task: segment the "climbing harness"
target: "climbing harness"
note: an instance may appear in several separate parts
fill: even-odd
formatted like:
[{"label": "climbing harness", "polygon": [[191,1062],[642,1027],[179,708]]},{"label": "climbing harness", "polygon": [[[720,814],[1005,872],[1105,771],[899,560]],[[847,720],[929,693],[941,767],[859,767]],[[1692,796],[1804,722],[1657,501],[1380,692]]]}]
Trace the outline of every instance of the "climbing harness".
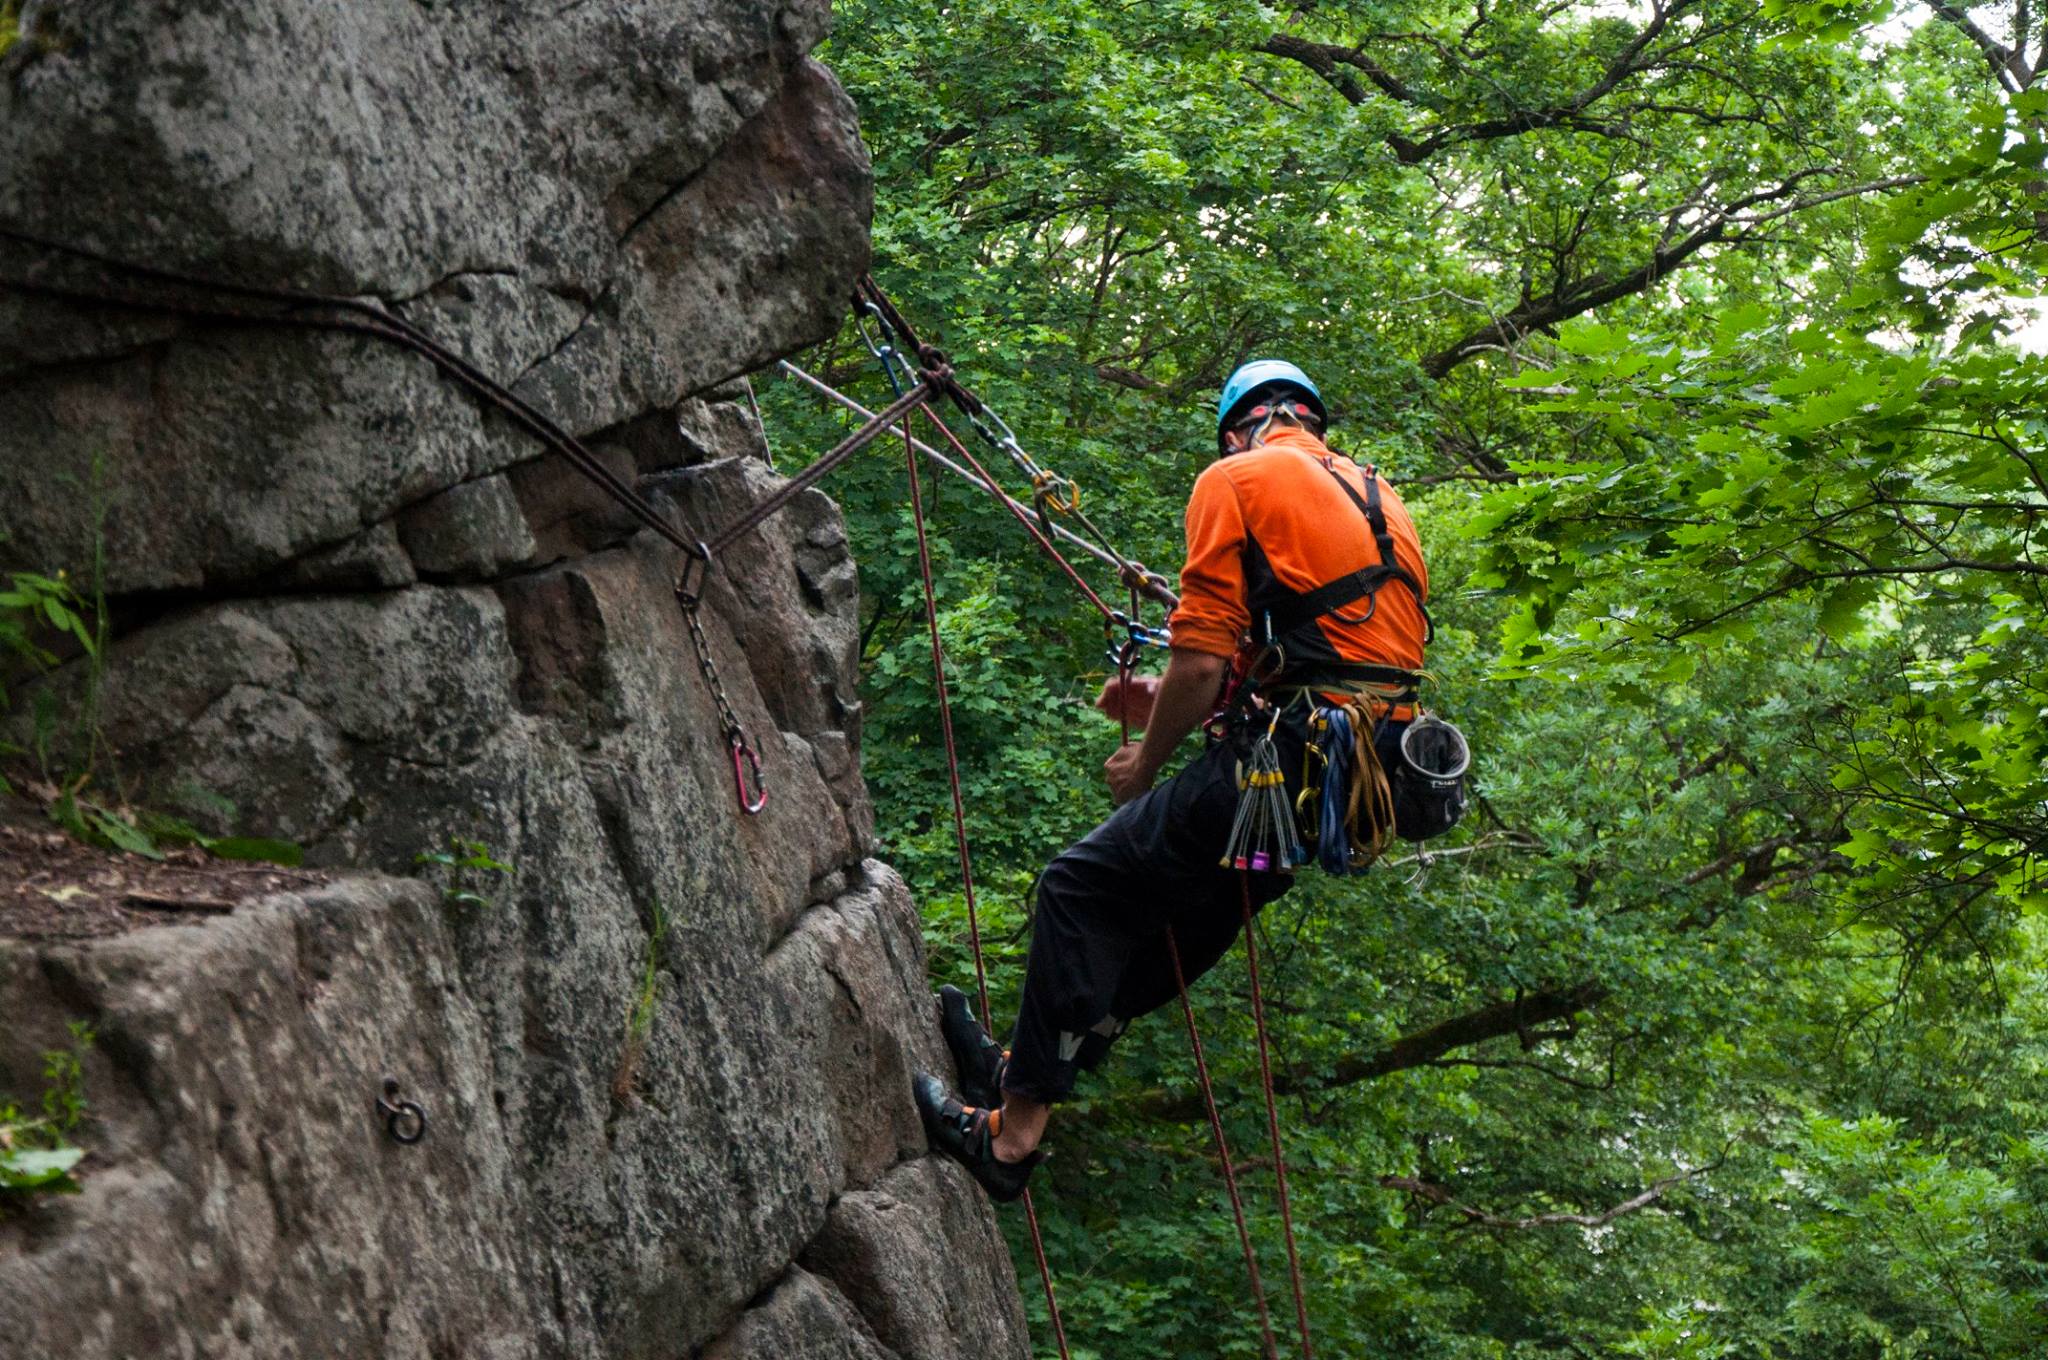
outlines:
[{"label": "climbing harness", "polygon": [[[1274,580],[1259,584],[1250,603],[1260,651],[1234,685],[1211,732],[1225,738],[1264,726],[1240,771],[1240,806],[1222,862],[1231,868],[1287,872],[1312,860],[1332,875],[1358,873],[1376,861],[1396,836],[1418,842],[1450,830],[1464,811],[1469,749],[1457,728],[1437,716],[1420,711],[1403,732],[1398,763],[1389,771],[1380,758],[1376,736],[1397,708],[1417,705],[1424,675],[1398,667],[1330,658],[1317,621],[1331,616],[1356,625],[1374,617],[1380,590],[1394,582],[1411,592],[1423,621],[1425,646],[1435,636],[1420,582],[1398,561],[1385,515],[1377,468],[1364,466],[1362,497],[1326,457],[1318,462],[1363,517],[1376,547],[1376,561],[1301,592]],[[1275,788],[1282,786],[1272,734],[1283,717],[1298,714],[1305,731],[1302,785],[1289,816],[1274,815]],[[1363,599],[1362,615],[1343,612]]]},{"label": "climbing harness", "polygon": [[[1319,463],[1365,519],[1376,546],[1377,561],[1305,591],[1295,591],[1275,581],[1252,602],[1252,611],[1264,630],[1258,642],[1282,651],[1325,615],[1338,614],[1349,622],[1363,623],[1375,615],[1378,591],[1390,582],[1398,582],[1410,592],[1425,623],[1424,645],[1435,638],[1420,582],[1398,562],[1383,509],[1377,468],[1368,464],[1362,469],[1367,489],[1362,499],[1327,458]],[[1286,678],[1296,683],[1324,687],[1350,680],[1413,686],[1413,674],[1396,668],[1343,662],[1327,662],[1317,665],[1314,679],[1298,679],[1290,672]],[[1366,601],[1365,613],[1354,619],[1338,613],[1362,598]]]}]

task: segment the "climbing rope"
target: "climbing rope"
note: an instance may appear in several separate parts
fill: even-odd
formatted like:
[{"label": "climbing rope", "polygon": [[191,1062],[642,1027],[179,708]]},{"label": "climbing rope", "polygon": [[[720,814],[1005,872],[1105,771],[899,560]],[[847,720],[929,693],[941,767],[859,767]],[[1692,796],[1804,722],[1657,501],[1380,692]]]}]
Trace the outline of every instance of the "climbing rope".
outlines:
[{"label": "climbing rope", "polygon": [[[952,802],[955,834],[984,1029],[993,1029],[954,735],[952,727],[917,459],[919,447],[906,417],[903,423],[920,569]],[[1108,548],[1131,592],[1132,616],[1110,607],[1058,549],[1046,529],[1059,527],[1036,520],[1016,500],[998,492],[995,478],[926,402],[920,402],[920,412],[966,466],[961,474],[996,495],[1039,547],[1108,623],[1125,627],[1127,636],[1112,653],[1120,684],[1128,685],[1137,648],[1147,641],[1134,619],[1147,575]],[[1235,1173],[1186,984],[1176,938],[1170,928],[1165,932],[1186,1026],[1245,1260],[1266,1354],[1277,1360],[1278,1348]],[[1303,1360],[1312,1360],[1313,1353],[1286,1176],[1255,947],[1248,875],[1240,874],[1250,981],[1280,1208]],[[894,371],[902,362],[897,340],[912,344],[927,361],[932,353],[911,338],[883,296],[869,283],[862,310],[880,329],[875,337],[861,332],[895,388],[904,390]],[[1036,1259],[1062,1357],[1069,1353],[1034,1205],[1027,1191],[1024,1201]],[[1124,742],[1131,740],[1127,711],[1120,715]],[[969,395],[968,415],[988,410]],[[948,388],[956,397],[966,390],[954,382]]]},{"label": "climbing rope", "polygon": [[1265,1356],[1277,1360],[1278,1348],[1234,1167],[1227,1144],[1212,1083],[1189,995],[1175,932],[1170,927],[1164,932],[1206,1111],[1239,1238],[1260,1326]]},{"label": "climbing rope", "polygon": [[[914,446],[931,464],[952,474],[1000,502],[1006,502],[1014,514],[1025,509],[998,485],[983,482],[975,473],[926,442],[914,439]],[[797,365],[785,360],[778,363],[779,370],[865,421],[875,419],[876,412]],[[1050,526],[1052,538],[1091,556],[1122,573],[1128,561],[1112,549],[1107,550],[1056,521]],[[1178,599],[1163,578],[1140,567],[1145,584],[1142,594],[1133,586],[1133,616],[1137,613],[1139,599],[1149,600],[1170,610],[1178,605]]]},{"label": "climbing rope", "polygon": [[[938,627],[935,589],[916,448],[908,417],[902,421],[908,477],[942,738],[946,760],[958,861],[968,919],[983,1030],[993,1030],[970,849],[942,643]],[[1035,1206],[1028,1188],[1022,1200],[1050,1317],[1061,1360],[1071,1358]]]},{"label": "climbing rope", "polygon": [[1281,1215],[1303,1360],[1313,1360],[1304,1289],[1292,1219],[1288,1186],[1257,959],[1256,933],[1247,872],[1239,873],[1247,961],[1264,1096],[1275,1169],[1277,1198]]},{"label": "climbing rope", "polygon": [[[944,390],[985,443],[1011,460],[1030,482],[1041,538],[1054,537],[1054,514],[1071,516],[1089,532],[1086,540],[1069,532],[1066,536],[1080,544],[1093,540],[1088,550],[1117,568],[1119,581],[1170,610],[1179,602],[1165,579],[1119,551],[1107,535],[1079,506],[1079,492],[1072,480],[1046,468],[1024,450],[1010,424],[976,394],[953,379]],[[863,341],[881,365],[884,375],[899,395],[905,391],[909,367],[902,354],[906,346],[927,363],[944,355],[918,339],[901,313],[870,276],[861,281],[855,299],[856,319]],[[946,437],[957,445],[958,441],[946,430]],[[872,335],[867,328],[871,320],[876,328]],[[1104,610],[1106,617],[1113,617],[1117,611]]]},{"label": "climbing rope", "polygon": [[[104,306],[241,325],[283,326],[363,335],[411,351],[429,360],[453,381],[527,431],[642,524],[686,554],[676,590],[700,668],[732,756],[736,794],[743,812],[757,814],[767,803],[760,756],[730,702],[697,613],[710,552],[609,470],[583,442],[522,398],[380,303],[303,291],[230,282],[130,262],[0,225],[0,238],[35,252],[22,273],[0,274],[0,288],[85,305]],[[90,272],[84,283],[64,271],[66,265]],[[779,493],[770,514],[790,497]],[[699,573],[691,584],[693,561]]]}]

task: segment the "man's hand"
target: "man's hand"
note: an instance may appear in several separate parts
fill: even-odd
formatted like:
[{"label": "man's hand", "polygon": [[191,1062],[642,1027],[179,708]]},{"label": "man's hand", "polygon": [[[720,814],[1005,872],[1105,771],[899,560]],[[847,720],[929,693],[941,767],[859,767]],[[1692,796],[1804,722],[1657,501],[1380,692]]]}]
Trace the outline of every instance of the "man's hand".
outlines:
[{"label": "man's hand", "polygon": [[[1163,677],[1146,687],[1143,694],[1145,734],[1142,743],[1126,743],[1105,763],[1105,773],[1115,802],[1121,806],[1151,788],[1159,771],[1169,763],[1178,744],[1204,721],[1214,705],[1230,659],[1175,647]],[[1139,681],[1128,688],[1119,687],[1114,699],[1130,706],[1140,701]],[[1112,698],[1106,686],[1103,700]]]},{"label": "man's hand", "polygon": [[1143,755],[1143,747],[1138,743],[1126,743],[1118,748],[1105,763],[1105,773],[1115,805],[1120,806],[1134,799],[1151,788],[1157,771],[1148,767]]},{"label": "man's hand", "polygon": [[1112,720],[1125,720],[1133,731],[1141,731],[1149,724],[1161,684],[1160,677],[1146,675],[1132,675],[1128,677],[1113,676],[1106,680],[1094,705]]}]

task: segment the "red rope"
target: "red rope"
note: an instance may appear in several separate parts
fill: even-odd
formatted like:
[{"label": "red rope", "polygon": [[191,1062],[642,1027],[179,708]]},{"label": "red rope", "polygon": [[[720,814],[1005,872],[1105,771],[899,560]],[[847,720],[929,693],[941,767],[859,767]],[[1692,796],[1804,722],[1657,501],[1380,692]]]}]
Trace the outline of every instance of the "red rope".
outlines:
[{"label": "red rope", "polygon": [[[1015,502],[1004,499],[1005,508],[1022,524],[1042,550],[1053,560],[1093,606],[1107,619],[1115,613],[1060,552],[1046,535]],[[926,405],[921,408],[925,416],[961,458],[965,460],[987,486],[997,485],[988,470],[930,408]]]},{"label": "red rope", "polygon": [[1264,1013],[1248,873],[1239,873],[1251,994],[1268,1122],[1275,1167],[1278,1202],[1281,1214],[1303,1360],[1312,1360],[1312,1351],[1303,1284],[1293,1225]]},{"label": "red rope", "polygon": [[[937,623],[935,591],[916,453],[908,414],[903,421],[912,505],[940,721],[948,770],[955,835],[984,1029],[993,1029],[969,847],[964,814],[964,804],[941,639]],[[1027,1189],[1023,1201],[1033,1247],[1061,1360],[1071,1359],[1035,1207]]]},{"label": "red rope", "polygon": [[[1230,1152],[1227,1143],[1199,1031],[1188,994],[1185,975],[1175,933],[1169,925],[1165,935],[1197,1074],[1246,1266],[1250,1288],[1258,1316],[1265,1356],[1270,1360],[1278,1360],[1278,1346]],[[1128,745],[1131,739],[1128,687],[1132,676],[1129,647],[1118,649],[1119,718],[1123,743]],[[1136,592],[1133,588],[1133,618],[1137,609]]]},{"label": "red rope", "polygon": [[[965,828],[964,811],[936,613],[936,604],[913,437],[907,417],[904,429],[921,570],[955,822],[984,1027],[992,1025]],[[1292,1289],[1304,1360],[1313,1358],[1304,1291],[1292,1218],[1257,966],[1248,879],[1241,875],[1248,961],[1267,1112]],[[1199,1075],[1245,1257],[1268,1355],[1277,1357],[1277,1348],[1236,1181],[1185,984],[1177,943],[1169,928],[1168,941]],[[1006,500],[1006,507],[1043,551],[1106,619],[1114,613],[1020,507]],[[1027,1190],[1024,1202],[1035,1254],[1062,1360],[1070,1357],[1035,1209]],[[918,409],[986,485],[996,484],[987,469],[926,403]],[[1119,666],[1119,679],[1128,682],[1128,666]],[[1129,741],[1128,718],[1123,719],[1124,738]]]},{"label": "red rope", "polygon": [[1166,939],[1204,1101],[1241,1244],[1253,1297],[1257,1309],[1266,1357],[1277,1360],[1278,1350],[1255,1253],[1251,1240],[1237,1179],[1225,1137],[1206,1059],[1188,994],[1181,958],[1174,931],[1169,927],[1166,932]]}]

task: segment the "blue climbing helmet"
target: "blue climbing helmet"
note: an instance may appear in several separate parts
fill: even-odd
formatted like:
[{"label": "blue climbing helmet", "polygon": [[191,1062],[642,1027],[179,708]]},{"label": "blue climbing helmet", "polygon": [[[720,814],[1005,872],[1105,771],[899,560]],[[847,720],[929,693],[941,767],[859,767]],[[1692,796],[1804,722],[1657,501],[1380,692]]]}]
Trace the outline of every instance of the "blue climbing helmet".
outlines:
[{"label": "blue climbing helmet", "polygon": [[1289,362],[1277,359],[1256,359],[1239,366],[1224,384],[1218,406],[1217,438],[1220,448],[1225,433],[1258,396],[1279,389],[1291,389],[1303,396],[1320,423],[1327,425],[1327,413],[1316,386],[1301,369]]}]

